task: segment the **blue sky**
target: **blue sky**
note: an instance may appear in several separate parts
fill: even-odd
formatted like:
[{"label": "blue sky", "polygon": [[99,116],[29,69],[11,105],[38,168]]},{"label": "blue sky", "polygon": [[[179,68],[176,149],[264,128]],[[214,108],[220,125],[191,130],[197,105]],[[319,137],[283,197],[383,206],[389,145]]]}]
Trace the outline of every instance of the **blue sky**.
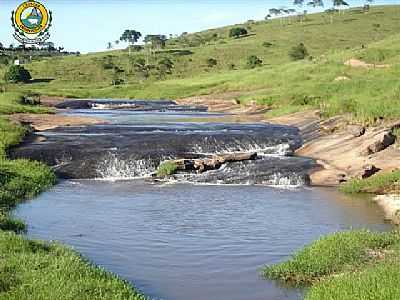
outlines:
[{"label": "blue sky", "polygon": [[[49,9],[53,11],[53,26],[51,30],[51,41],[58,46],[64,46],[67,50],[74,51],[89,52],[105,50],[108,41],[114,41],[119,38],[124,29],[134,29],[146,34],[179,34],[185,31],[194,32],[206,29],[243,22],[250,19],[263,19],[269,8],[276,7],[289,6],[294,0],[174,0],[114,0],[110,1],[96,0],[39,0]],[[7,0],[0,0],[0,41],[7,46],[11,43],[18,44],[12,37],[13,29],[11,25],[11,12],[23,1]],[[375,0],[375,4],[400,4],[400,0]],[[364,0],[347,0],[353,6],[359,6],[363,4]],[[327,6],[331,1],[325,0]]]}]

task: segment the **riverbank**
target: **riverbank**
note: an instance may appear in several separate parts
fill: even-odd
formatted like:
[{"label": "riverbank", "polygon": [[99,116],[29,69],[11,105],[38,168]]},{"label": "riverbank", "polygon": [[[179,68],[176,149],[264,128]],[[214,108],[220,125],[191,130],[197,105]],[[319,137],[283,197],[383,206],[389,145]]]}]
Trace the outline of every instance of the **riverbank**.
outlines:
[{"label": "riverbank", "polygon": [[[0,299],[35,299],[39,300],[68,299],[129,299],[136,300],[145,298],[128,283],[113,275],[91,264],[74,251],[58,244],[30,240],[21,235],[26,229],[26,225],[21,221],[13,217],[11,211],[19,203],[31,199],[56,183],[56,179],[52,171],[46,166],[40,163],[26,160],[7,160],[6,150],[20,143],[29,130],[15,122],[9,122],[7,115],[0,118],[0,251],[1,255],[0,276]],[[15,103],[13,96],[1,95],[3,100],[0,104],[0,109],[3,113],[12,112],[46,112],[48,111],[37,106],[31,106]]]},{"label": "riverbank", "polygon": [[263,274],[266,278],[278,280],[291,284],[311,286],[305,295],[305,300],[352,300],[357,299],[394,300],[399,299],[400,291],[398,287],[400,260],[400,236],[398,232],[382,233],[377,233],[366,231],[352,231],[338,233],[324,237],[301,250],[285,262],[272,266],[268,266],[263,270]]}]

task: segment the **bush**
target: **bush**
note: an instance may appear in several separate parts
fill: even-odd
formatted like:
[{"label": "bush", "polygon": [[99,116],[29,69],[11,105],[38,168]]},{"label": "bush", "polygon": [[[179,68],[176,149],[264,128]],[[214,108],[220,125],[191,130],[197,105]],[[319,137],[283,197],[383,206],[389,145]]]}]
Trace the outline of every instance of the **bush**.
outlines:
[{"label": "bush", "polygon": [[6,82],[10,82],[15,83],[21,82],[25,83],[29,82],[32,78],[28,70],[27,71],[24,67],[17,65],[11,65],[5,73],[4,78]]},{"label": "bush", "polygon": [[300,60],[304,59],[309,56],[309,55],[308,51],[303,43],[300,43],[300,44],[294,47],[289,51],[289,55],[292,60]]},{"label": "bush", "polygon": [[40,94],[34,93],[29,93],[21,98],[20,103],[20,104],[25,105],[39,105],[40,103]]},{"label": "bush", "polygon": [[208,58],[206,62],[208,67],[211,68],[217,65],[218,64],[217,60],[213,58]]},{"label": "bush", "polygon": [[247,66],[252,69],[262,65],[263,63],[263,61],[261,59],[254,55],[250,55],[252,56],[249,56],[247,62]]},{"label": "bush", "polygon": [[245,28],[241,27],[233,27],[235,28],[231,28],[229,33],[229,37],[239,38],[240,37],[248,34],[248,32]]},{"label": "bush", "polygon": [[164,177],[172,175],[177,171],[177,166],[175,162],[171,161],[165,161],[167,162],[163,162],[159,167],[157,171],[157,177]]},{"label": "bush", "polygon": [[268,48],[274,45],[270,42],[265,42],[261,45],[264,47]]}]

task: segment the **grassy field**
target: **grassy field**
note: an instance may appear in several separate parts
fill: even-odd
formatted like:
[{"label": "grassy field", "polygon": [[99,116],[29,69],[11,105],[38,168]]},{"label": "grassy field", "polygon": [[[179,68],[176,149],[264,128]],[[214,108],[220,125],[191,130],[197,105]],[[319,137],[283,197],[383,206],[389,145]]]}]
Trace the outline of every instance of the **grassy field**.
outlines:
[{"label": "grassy field", "polygon": [[384,233],[377,233],[365,231],[349,231],[335,234],[322,238],[299,252],[286,262],[273,266],[267,266],[263,273],[265,277],[280,280],[294,284],[311,284],[311,288],[306,295],[305,300],[334,300],[358,300],[365,299],[384,300],[400,298],[400,290],[397,284],[400,274],[399,270],[400,264],[400,236],[398,232]]},{"label": "grassy field", "polygon": [[[187,39],[204,36],[202,44],[190,47],[180,39],[170,41],[165,49],[149,56],[150,64],[164,57],[169,57],[175,64],[172,74],[162,81],[153,76],[146,80],[138,78],[134,71],[133,62],[137,57],[145,57],[147,52],[135,52],[131,57],[124,51],[114,51],[86,55],[50,58],[27,65],[36,81],[27,85],[10,85],[2,87],[8,91],[20,90],[37,92],[48,95],[90,98],[115,98],[174,99],[197,95],[237,92],[235,98],[242,103],[256,102],[271,109],[269,115],[278,115],[315,108],[321,109],[323,116],[327,117],[339,114],[348,114],[353,121],[370,124],[382,119],[400,118],[400,87],[398,80],[400,73],[400,34],[400,6],[374,7],[369,13],[362,13],[356,8],[335,17],[333,24],[328,23],[324,14],[309,15],[307,21],[281,25],[279,20],[254,22],[242,24],[250,30],[250,36],[237,39],[227,37],[229,27],[188,35]],[[300,61],[292,62],[287,54],[289,50],[300,42],[304,42],[312,58]],[[352,57],[374,64],[389,64],[390,68],[352,68],[343,64]],[[263,66],[253,69],[246,68],[246,61],[249,55],[258,55],[264,62]],[[218,62],[217,66],[210,68],[205,65],[208,58],[215,58]],[[113,86],[112,82],[115,76],[124,80],[125,84]],[[209,41],[207,37],[217,34],[216,40]],[[272,44],[266,48],[265,42]]]},{"label": "grassy field", "polygon": [[55,175],[48,167],[40,163],[26,160],[7,160],[6,149],[19,144],[27,132],[27,129],[18,124],[14,124],[7,120],[7,115],[14,113],[37,113],[48,112],[48,110],[36,105],[22,105],[22,95],[18,93],[1,93],[0,98],[0,299],[35,299],[39,300],[68,299],[121,299],[146,299],[127,283],[97,267],[92,265],[73,251],[56,244],[32,241],[18,234],[24,232],[26,228],[25,224],[20,220],[15,219],[10,212],[18,203],[32,198],[56,183]]}]

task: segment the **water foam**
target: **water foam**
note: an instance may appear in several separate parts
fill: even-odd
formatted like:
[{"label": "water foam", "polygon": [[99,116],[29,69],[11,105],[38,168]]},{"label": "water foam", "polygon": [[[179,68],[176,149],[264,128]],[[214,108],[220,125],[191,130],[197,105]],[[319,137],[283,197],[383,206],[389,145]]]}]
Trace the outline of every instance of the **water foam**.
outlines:
[{"label": "water foam", "polygon": [[99,163],[96,170],[99,176],[97,179],[116,181],[117,180],[126,180],[143,178],[150,177],[152,173],[154,173],[157,167],[156,163],[150,160],[141,159],[137,160],[125,160],[120,158],[114,154],[109,154]]}]

